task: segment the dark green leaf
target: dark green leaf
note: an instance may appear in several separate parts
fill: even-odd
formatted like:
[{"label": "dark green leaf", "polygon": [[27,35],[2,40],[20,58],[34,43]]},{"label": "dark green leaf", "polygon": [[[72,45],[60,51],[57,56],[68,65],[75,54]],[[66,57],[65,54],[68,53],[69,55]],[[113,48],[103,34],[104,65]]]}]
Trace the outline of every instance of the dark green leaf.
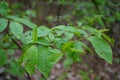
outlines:
[{"label": "dark green leaf", "polygon": [[6,16],[8,11],[8,3],[6,2],[0,2],[0,14],[4,16]]},{"label": "dark green leaf", "polygon": [[8,22],[6,19],[0,19],[0,32],[4,31],[6,29]]},{"label": "dark green leaf", "polygon": [[6,63],[7,57],[4,49],[0,49],[0,66],[4,65]]}]

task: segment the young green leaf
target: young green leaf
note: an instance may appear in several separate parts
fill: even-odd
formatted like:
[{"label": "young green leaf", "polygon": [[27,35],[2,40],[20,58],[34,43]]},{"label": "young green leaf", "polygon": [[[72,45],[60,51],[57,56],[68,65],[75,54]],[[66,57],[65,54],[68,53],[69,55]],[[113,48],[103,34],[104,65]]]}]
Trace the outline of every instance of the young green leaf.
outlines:
[{"label": "young green leaf", "polygon": [[9,27],[11,32],[12,32],[19,40],[23,32],[23,27],[20,23],[16,22],[11,22]]},{"label": "young green leaf", "polygon": [[50,50],[46,47],[39,47],[39,53],[38,57],[39,55],[38,62],[38,66],[37,64],[38,68],[42,74],[46,77],[48,77],[49,74],[55,63],[57,63],[60,58],[62,57],[62,53],[57,52],[59,53],[57,53],[55,50],[56,53],[51,52],[51,50]]},{"label": "young green leaf", "polygon": [[6,29],[8,22],[6,19],[0,19],[0,32],[4,31]]},{"label": "young green leaf", "polygon": [[87,39],[90,41],[94,48],[96,53],[102,58],[108,62],[108,63],[112,64],[112,52],[111,48],[107,42],[101,37],[95,36],[93,36]]}]

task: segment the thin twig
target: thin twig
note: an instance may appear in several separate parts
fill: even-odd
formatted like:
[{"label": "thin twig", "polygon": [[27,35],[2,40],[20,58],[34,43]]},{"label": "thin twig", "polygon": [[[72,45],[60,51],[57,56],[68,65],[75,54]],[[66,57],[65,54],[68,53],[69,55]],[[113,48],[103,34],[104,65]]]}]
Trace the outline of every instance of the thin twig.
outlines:
[{"label": "thin twig", "polygon": [[30,80],[31,80],[30,74],[22,67],[21,67],[25,72],[27,76],[27,79]]},{"label": "thin twig", "polygon": [[61,3],[58,7],[57,14],[57,24],[55,25],[59,25],[60,24],[60,20],[61,16],[60,17],[62,8],[63,5]]}]

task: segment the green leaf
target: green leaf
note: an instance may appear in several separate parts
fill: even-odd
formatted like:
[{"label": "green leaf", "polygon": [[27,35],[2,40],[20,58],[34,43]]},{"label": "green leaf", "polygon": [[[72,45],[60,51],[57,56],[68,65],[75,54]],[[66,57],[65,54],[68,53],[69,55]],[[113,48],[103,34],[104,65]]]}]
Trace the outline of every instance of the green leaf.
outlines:
[{"label": "green leaf", "polygon": [[94,28],[89,26],[83,26],[82,29],[87,31],[91,33],[93,33],[97,32],[97,29]]},{"label": "green leaf", "polygon": [[48,46],[50,46],[50,42],[45,38],[41,38],[43,37],[39,38],[38,37],[37,43],[41,45]]},{"label": "green leaf", "polygon": [[114,45],[114,40],[115,39],[111,38],[105,34],[102,34],[102,35],[107,41],[113,45]]},{"label": "green leaf", "polygon": [[8,3],[6,2],[0,2],[0,14],[4,16],[6,16],[8,11]]},{"label": "green leaf", "polygon": [[9,64],[10,66],[6,71],[10,74],[12,74],[14,76],[22,76],[22,72],[23,73],[21,68],[14,59],[12,59]]},{"label": "green leaf", "polygon": [[22,35],[21,40],[24,44],[28,44],[33,42],[32,37],[32,32],[30,31],[28,31]]},{"label": "green leaf", "polygon": [[69,32],[65,32],[65,38],[69,40],[73,38],[74,34]]},{"label": "green leaf", "polygon": [[78,42],[78,44],[79,44],[85,49],[87,50],[84,50],[84,51],[88,50],[90,53],[94,53],[93,52],[86,44],[82,42]]},{"label": "green leaf", "polygon": [[50,41],[54,41],[55,39],[55,38],[54,34],[50,33],[49,32],[48,37]]},{"label": "green leaf", "polygon": [[13,55],[15,52],[15,50],[13,49],[8,49],[7,52],[8,55]]},{"label": "green leaf", "polygon": [[52,53],[51,50],[46,47],[39,47],[39,53],[38,66],[37,64],[39,71],[40,69],[40,71],[45,77],[49,77],[48,76],[55,63],[57,63],[60,58],[62,57],[62,53],[56,52],[56,50],[54,54],[54,50]]},{"label": "green leaf", "polygon": [[49,34],[50,30],[50,29],[44,26],[40,26],[42,27],[38,27],[37,31],[38,29],[38,37],[44,37]]},{"label": "green leaf", "polygon": [[[83,46],[81,43],[82,42],[76,41],[75,41],[73,45],[74,48],[73,49],[74,53],[75,52],[84,53]],[[74,50],[75,50],[76,51],[74,51]]]},{"label": "green leaf", "polygon": [[63,51],[67,51],[73,46],[74,42],[72,41],[68,41],[70,42],[66,42],[63,46],[62,44],[62,49]]},{"label": "green leaf", "polygon": [[0,49],[0,66],[4,65],[6,63],[7,57],[4,49]]},{"label": "green leaf", "polygon": [[70,26],[61,25],[53,28],[55,30],[61,30],[69,32],[73,32],[71,33],[75,32],[75,28]]},{"label": "green leaf", "polygon": [[55,44],[57,48],[61,49],[63,44],[64,44],[69,41],[64,38],[55,38]]},{"label": "green leaf", "polygon": [[87,39],[90,41],[94,48],[96,53],[102,58],[108,62],[108,63],[112,64],[112,52],[111,48],[107,42],[101,37],[95,36],[93,36]]},{"label": "green leaf", "polygon": [[36,63],[37,65],[38,57],[38,48],[37,47],[33,45],[34,46],[30,47],[26,52],[25,51],[21,59],[22,63],[22,65],[26,70],[28,73],[32,74],[34,71]]},{"label": "green leaf", "polygon": [[32,30],[32,38],[34,43],[37,42],[38,34],[37,29],[36,28]]},{"label": "green leaf", "polygon": [[87,31],[86,33],[84,30],[80,29],[76,29],[75,34],[79,37],[83,36],[84,37],[88,37]]},{"label": "green leaf", "polygon": [[11,22],[9,27],[11,32],[12,32],[19,40],[22,35],[23,31],[23,27],[20,23],[16,22]]},{"label": "green leaf", "polygon": [[37,26],[37,25],[24,18],[20,18],[15,16],[8,16],[8,18],[12,19],[21,23],[32,29],[36,28]]},{"label": "green leaf", "polygon": [[96,3],[99,5],[103,5],[108,1],[106,0],[96,0]]},{"label": "green leaf", "polygon": [[65,68],[70,67],[70,65],[74,64],[73,63],[73,59],[72,58],[68,58],[64,60],[63,65]]},{"label": "green leaf", "polygon": [[6,29],[8,22],[6,19],[0,19],[0,32],[4,31]]}]

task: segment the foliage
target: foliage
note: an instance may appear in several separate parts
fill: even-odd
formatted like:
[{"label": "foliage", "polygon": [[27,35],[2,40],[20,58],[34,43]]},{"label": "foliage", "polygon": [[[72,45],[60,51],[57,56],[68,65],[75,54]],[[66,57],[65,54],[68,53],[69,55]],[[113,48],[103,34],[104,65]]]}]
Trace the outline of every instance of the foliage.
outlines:
[{"label": "foliage", "polygon": [[[2,65],[9,63],[5,60],[7,60],[7,56],[4,45],[6,45],[8,50],[12,48],[8,46],[12,43],[15,47],[15,48],[11,49],[14,51],[16,47],[17,46],[22,52],[21,56],[14,60],[18,63],[15,66],[17,65],[20,67],[24,68],[28,73],[33,74],[35,70],[36,69],[37,69],[47,78],[55,64],[64,56],[66,57],[66,58],[63,63],[64,66],[67,67],[73,64],[73,62],[80,62],[82,61],[81,56],[85,54],[87,50],[88,51],[92,54],[94,50],[95,51],[98,55],[100,57],[109,63],[112,64],[112,51],[110,46],[109,43],[113,44],[113,40],[105,34],[105,32],[110,30],[106,29],[107,27],[103,20],[104,19],[106,18],[106,21],[109,22],[108,18],[105,17],[109,15],[109,10],[107,15],[103,13],[102,10],[107,2],[106,0],[101,0],[103,1],[96,0],[95,5],[97,4],[99,6],[98,13],[100,14],[90,14],[84,10],[84,11],[80,13],[79,9],[72,13],[75,15],[76,13],[78,18],[80,14],[87,14],[81,18],[83,20],[79,20],[75,23],[77,23],[77,25],[73,25],[71,22],[71,25],[59,25],[52,28],[50,28],[46,26],[39,26],[32,22],[27,18],[14,15],[7,13],[9,12],[8,3],[6,2],[0,2],[0,14],[2,17],[0,20],[0,34],[3,35],[0,39],[1,39],[0,44],[1,44],[0,51],[1,58],[0,59],[0,66],[4,66]],[[60,1],[59,0],[59,4],[65,5],[73,3],[73,1],[71,0],[71,3],[69,3],[64,0]],[[98,25],[102,26],[101,29],[100,29],[93,27],[95,24],[97,20]],[[93,51],[85,42],[85,41],[90,42],[94,49]],[[94,7],[90,5],[93,3],[88,2],[91,4],[87,5],[89,3],[84,3],[87,7],[88,9],[88,6],[92,7]],[[119,12],[114,15],[117,16],[118,21],[119,19]],[[32,14],[32,12],[28,11],[27,10],[27,15]],[[17,41],[22,43],[22,47],[16,42]],[[75,7],[79,7],[78,3],[74,4]],[[25,27],[29,27],[29,30],[25,31]],[[86,76],[86,74],[82,72],[83,75]],[[54,1],[50,0],[49,0],[50,3]],[[1,43],[5,41],[6,43],[3,44]],[[92,10],[91,10],[91,12],[96,12]],[[14,66],[14,64],[15,63],[10,64]],[[115,20],[111,20],[110,22],[114,21]],[[93,17],[88,17],[91,15]],[[110,19],[112,19],[111,16]],[[7,38],[7,39],[4,38],[8,37]]]}]

